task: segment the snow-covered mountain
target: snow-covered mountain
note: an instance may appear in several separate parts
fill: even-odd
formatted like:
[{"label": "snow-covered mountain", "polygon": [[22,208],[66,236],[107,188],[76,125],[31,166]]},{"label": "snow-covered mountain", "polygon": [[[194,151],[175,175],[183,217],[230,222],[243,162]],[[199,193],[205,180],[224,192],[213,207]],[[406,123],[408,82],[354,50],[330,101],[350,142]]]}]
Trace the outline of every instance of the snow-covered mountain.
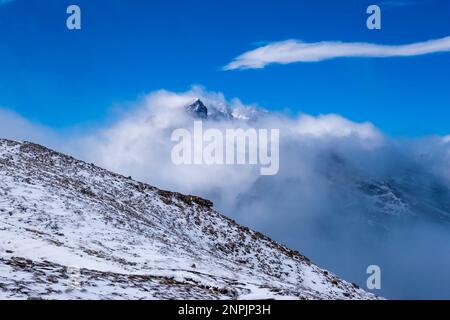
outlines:
[{"label": "snow-covered mountain", "polygon": [[372,299],[376,297],[316,266],[304,256],[277,243],[265,236],[240,225],[216,211],[210,201],[197,197],[162,190],[83,162],[32,143],[0,140],[0,298],[47,298],[138,299],[230,299],[279,298],[322,299]]},{"label": "snow-covered mountain", "polygon": [[208,107],[200,98],[196,98],[193,102],[185,106],[185,110],[191,115],[195,118],[205,120],[214,120],[218,121],[229,120],[235,120],[250,121],[255,120],[267,113],[265,110],[254,107],[247,107],[241,106],[232,108],[226,103],[219,103],[217,102],[208,104]]}]

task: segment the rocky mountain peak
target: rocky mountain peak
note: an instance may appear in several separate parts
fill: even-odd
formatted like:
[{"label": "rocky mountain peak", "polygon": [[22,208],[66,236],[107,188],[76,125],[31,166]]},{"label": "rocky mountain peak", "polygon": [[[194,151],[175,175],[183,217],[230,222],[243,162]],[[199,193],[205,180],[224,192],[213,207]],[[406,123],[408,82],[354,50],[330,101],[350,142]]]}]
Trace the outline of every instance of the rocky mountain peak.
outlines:
[{"label": "rocky mountain peak", "polygon": [[196,118],[203,119],[207,119],[208,117],[208,109],[205,105],[201,100],[197,98],[194,102],[186,106],[186,111],[194,117]]}]

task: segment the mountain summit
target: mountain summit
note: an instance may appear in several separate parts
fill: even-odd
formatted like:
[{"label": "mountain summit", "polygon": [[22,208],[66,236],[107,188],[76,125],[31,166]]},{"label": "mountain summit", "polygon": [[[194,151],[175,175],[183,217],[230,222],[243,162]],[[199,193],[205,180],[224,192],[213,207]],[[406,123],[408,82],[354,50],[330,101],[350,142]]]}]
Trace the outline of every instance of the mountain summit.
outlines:
[{"label": "mountain summit", "polygon": [[253,299],[280,298],[319,299],[372,299],[376,297],[316,266],[300,253],[291,250],[263,235],[240,225],[216,211],[210,201],[197,197],[163,190],[105,170],[32,143],[0,140],[0,298],[91,299]]},{"label": "mountain summit", "polygon": [[193,103],[186,106],[186,111],[193,116],[200,119],[207,119],[208,117],[208,109],[200,99],[196,99]]}]

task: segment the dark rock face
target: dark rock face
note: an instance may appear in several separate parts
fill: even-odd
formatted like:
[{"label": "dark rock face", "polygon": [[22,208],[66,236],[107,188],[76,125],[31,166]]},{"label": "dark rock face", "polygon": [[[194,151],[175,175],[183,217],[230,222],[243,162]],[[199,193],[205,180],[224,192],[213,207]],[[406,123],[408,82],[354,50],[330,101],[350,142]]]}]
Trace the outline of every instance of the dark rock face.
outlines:
[{"label": "dark rock face", "polygon": [[207,119],[208,117],[208,109],[200,99],[197,99],[191,104],[187,106],[186,105],[186,110],[188,113],[196,118],[201,119]]}]

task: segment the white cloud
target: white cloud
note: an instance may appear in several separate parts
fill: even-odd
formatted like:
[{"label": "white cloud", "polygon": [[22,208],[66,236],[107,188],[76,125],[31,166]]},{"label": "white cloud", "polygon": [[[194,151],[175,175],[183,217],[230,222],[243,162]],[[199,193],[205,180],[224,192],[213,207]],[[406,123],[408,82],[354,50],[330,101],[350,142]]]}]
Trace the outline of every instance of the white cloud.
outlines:
[{"label": "white cloud", "polygon": [[[246,106],[238,99],[227,101],[222,93],[207,92],[196,86],[192,90],[182,93],[169,92],[164,90],[149,94],[136,104],[135,110],[114,124],[80,140],[77,149],[82,151],[82,157],[114,171],[129,175],[162,187],[189,193],[208,195],[211,191],[218,192],[228,201],[233,201],[241,193],[245,192],[259,177],[258,170],[253,166],[213,166],[209,165],[181,166],[174,165],[171,160],[171,149],[174,145],[169,138],[174,129],[181,128],[192,129],[193,119],[184,112],[184,106],[199,97],[207,105],[213,105],[223,109],[228,105],[242,113],[254,113],[254,105]],[[204,128],[213,127],[223,131],[226,129],[255,127],[280,129],[281,139],[300,145],[305,141],[320,140],[325,143],[336,140],[346,141],[350,144],[357,144],[366,148],[373,148],[382,144],[383,136],[371,123],[356,123],[337,115],[323,115],[316,117],[303,114],[295,118],[291,118],[277,114],[266,113],[250,123],[244,121],[207,121],[203,123]]]},{"label": "white cloud", "polygon": [[224,70],[245,69],[252,69],[263,68],[267,65],[275,63],[282,64],[286,64],[298,62],[317,62],[330,59],[346,57],[369,57],[376,58],[416,56],[440,52],[446,52],[450,51],[450,36],[439,39],[403,45],[384,45],[364,43],[326,42],[306,43],[295,40],[290,40],[272,43],[245,53],[236,58],[224,68]]},{"label": "white cloud", "polygon": [[356,123],[335,114],[330,114],[328,115],[322,115],[315,117],[308,115],[303,115],[298,122],[297,133],[304,135],[310,135],[318,137],[328,136],[329,137],[345,137],[354,136],[364,140],[370,140],[379,141],[383,138],[381,134],[370,122],[360,123]]}]

